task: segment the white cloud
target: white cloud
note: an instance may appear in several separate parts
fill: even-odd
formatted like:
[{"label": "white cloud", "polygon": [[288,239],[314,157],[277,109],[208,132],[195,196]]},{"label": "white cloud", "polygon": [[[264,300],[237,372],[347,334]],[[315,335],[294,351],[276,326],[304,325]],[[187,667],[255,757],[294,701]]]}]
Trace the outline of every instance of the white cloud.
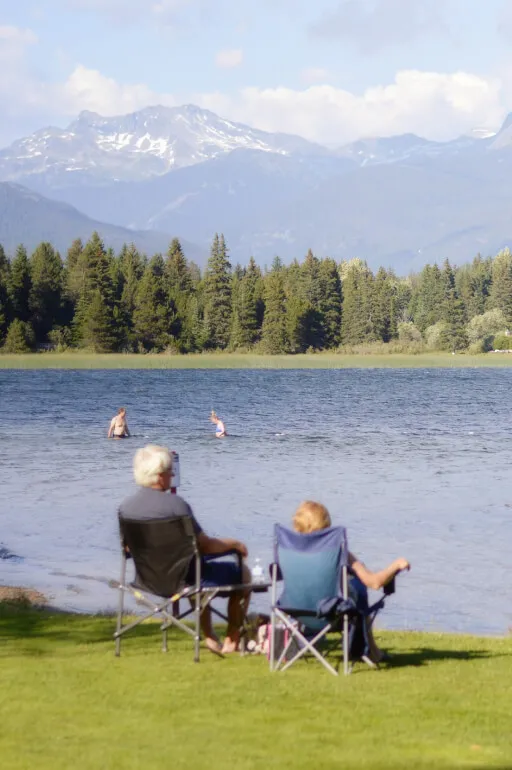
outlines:
[{"label": "white cloud", "polygon": [[55,95],[59,100],[65,114],[72,116],[83,110],[89,110],[108,116],[129,113],[153,104],[162,104],[166,106],[172,106],[176,104],[174,97],[169,94],[156,93],[143,84],[119,84],[115,79],[106,77],[99,72],[79,65],[73,71],[65,83],[55,89]]},{"label": "white cloud", "polygon": [[49,11],[53,10],[78,11],[96,13],[100,13],[121,24],[131,23],[141,20],[147,20],[165,24],[174,22],[181,11],[185,10],[190,6],[196,5],[205,0],[43,0],[42,6]]},{"label": "white cloud", "polygon": [[227,69],[235,68],[241,65],[243,60],[243,51],[240,49],[226,49],[220,51],[216,54],[215,61],[216,66],[220,68]]},{"label": "white cloud", "polygon": [[327,69],[319,67],[312,67],[306,68],[301,72],[301,81],[307,85],[318,83],[328,83],[332,77],[331,73]]},{"label": "white cloud", "polygon": [[504,106],[512,92],[512,71],[504,71],[501,81],[464,72],[442,73],[407,70],[398,72],[393,82],[372,87],[358,94],[327,84],[314,84],[302,89],[249,87],[229,95],[220,93],[182,94],[156,92],[144,83],[121,83],[96,70],[76,65],[64,81],[55,83],[45,82],[27,66],[26,49],[37,41],[32,31],[0,26],[0,102],[3,108],[3,120],[0,125],[0,144],[50,122],[65,123],[84,109],[107,115],[122,114],[155,104],[173,105],[187,101],[211,109],[221,115],[265,130],[294,133],[320,143],[339,145],[364,136],[387,136],[410,132],[432,139],[444,140],[452,138],[475,127],[497,127],[505,114]]}]

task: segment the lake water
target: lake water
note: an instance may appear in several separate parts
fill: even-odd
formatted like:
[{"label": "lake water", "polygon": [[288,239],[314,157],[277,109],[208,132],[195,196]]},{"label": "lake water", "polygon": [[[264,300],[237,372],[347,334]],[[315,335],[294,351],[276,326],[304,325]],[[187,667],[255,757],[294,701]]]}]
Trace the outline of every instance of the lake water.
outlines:
[{"label": "lake water", "polygon": [[[380,624],[387,627],[505,634],[512,621],[510,554],[512,543],[512,432],[510,399],[512,370],[88,371],[0,371],[0,545],[19,558],[0,558],[0,583],[33,586],[52,596],[55,605],[76,610],[113,610],[117,595],[103,582],[120,574],[116,511],[119,501],[135,489],[130,470],[134,449],[151,441],[180,451],[182,492],[208,534],[236,536],[249,544],[250,556],[270,561],[273,522],[289,523],[297,503],[306,498],[320,500],[329,507],[334,522],[348,526],[350,549],[375,569],[402,555],[410,559],[413,570],[399,579],[397,594],[389,600]],[[120,405],[126,405],[132,440],[106,441],[109,420]],[[217,441],[207,418],[212,407],[224,418],[230,437]]]}]

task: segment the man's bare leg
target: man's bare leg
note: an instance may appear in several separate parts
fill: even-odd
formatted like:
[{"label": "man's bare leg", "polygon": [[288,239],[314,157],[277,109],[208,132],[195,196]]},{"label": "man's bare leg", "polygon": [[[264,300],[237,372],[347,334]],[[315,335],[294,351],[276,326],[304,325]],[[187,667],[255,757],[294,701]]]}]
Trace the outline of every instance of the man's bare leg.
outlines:
[{"label": "man's bare leg", "polygon": [[[208,606],[203,611],[200,616],[200,621],[201,629],[205,642],[206,647],[212,652],[216,654],[221,654],[221,644],[213,628],[212,619],[212,615],[210,607]],[[193,607],[194,605],[194,600],[190,600]]]},{"label": "man's bare leg", "polygon": [[[240,641],[240,630],[247,612],[250,600],[250,592],[242,591],[237,591],[229,597],[227,610],[228,618],[227,634],[222,647],[222,653],[226,654],[237,651]],[[243,583],[251,583],[251,575],[246,563],[242,568],[242,579]]]}]

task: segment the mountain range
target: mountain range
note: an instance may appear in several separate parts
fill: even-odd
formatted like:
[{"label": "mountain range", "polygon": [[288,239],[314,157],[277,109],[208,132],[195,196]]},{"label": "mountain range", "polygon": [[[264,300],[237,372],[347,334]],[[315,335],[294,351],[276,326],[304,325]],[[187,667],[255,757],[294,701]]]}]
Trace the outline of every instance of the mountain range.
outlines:
[{"label": "mountain range", "polygon": [[83,113],[65,129],[46,128],[0,151],[0,178],[3,182],[0,203],[0,240],[5,246],[4,205],[12,198],[11,212],[31,199],[25,187],[39,194],[39,210],[45,206],[45,218],[25,217],[22,227],[11,227],[9,241],[39,242],[42,225],[53,228],[54,240],[78,237],[81,231],[69,236],[80,215],[87,217],[84,226],[96,224],[106,241],[115,246],[120,240],[132,240],[145,250],[161,250],[171,237],[180,237],[201,262],[215,231],[224,232],[234,261],[246,262],[251,254],[261,263],[269,264],[276,253],[286,261],[303,256],[309,247],[320,256],[328,255],[338,259],[365,258],[371,266],[388,265],[403,274],[430,261],[450,260],[460,264],[478,253],[494,253],[512,241],[510,178],[512,171],[512,115],[498,132],[477,131],[450,142],[433,142],[414,135],[365,139],[337,148],[326,148],[295,136],[268,133],[223,119],[206,110],[190,105],[179,108],[150,107],[127,116],[105,118],[90,112]]}]

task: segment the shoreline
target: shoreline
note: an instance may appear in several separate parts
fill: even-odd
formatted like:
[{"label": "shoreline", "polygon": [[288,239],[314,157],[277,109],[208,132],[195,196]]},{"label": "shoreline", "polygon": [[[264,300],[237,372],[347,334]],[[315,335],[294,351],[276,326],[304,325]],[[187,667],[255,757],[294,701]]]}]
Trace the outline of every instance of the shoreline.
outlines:
[{"label": "shoreline", "polygon": [[[0,585],[0,607],[13,607],[17,609],[43,611],[50,614],[95,618],[116,618],[116,610],[108,611],[100,610],[92,612],[88,611],[81,611],[62,608],[52,603],[51,598],[36,589],[28,588],[21,586]],[[380,628],[376,629],[379,634],[388,635],[392,634],[417,635],[433,638],[439,638],[446,637],[464,639],[497,640],[505,640],[510,639],[512,632],[512,626],[500,634],[460,632],[439,630],[425,630],[413,628],[408,629]],[[139,613],[135,610],[126,613],[135,617]]]},{"label": "shoreline", "polygon": [[476,368],[481,369],[500,369],[512,367],[512,355],[499,355],[485,354],[475,355],[443,353],[420,353],[416,354],[394,353],[317,353],[273,356],[248,353],[205,353],[177,355],[167,354],[99,354],[75,352],[54,353],[50,352],[23,354],[0,354],[0,370],[122,370],[164,370],[168,369],[199,370],[218,369],[249,370],[352,369],[417,369],[443,368],[452,369]]}]

